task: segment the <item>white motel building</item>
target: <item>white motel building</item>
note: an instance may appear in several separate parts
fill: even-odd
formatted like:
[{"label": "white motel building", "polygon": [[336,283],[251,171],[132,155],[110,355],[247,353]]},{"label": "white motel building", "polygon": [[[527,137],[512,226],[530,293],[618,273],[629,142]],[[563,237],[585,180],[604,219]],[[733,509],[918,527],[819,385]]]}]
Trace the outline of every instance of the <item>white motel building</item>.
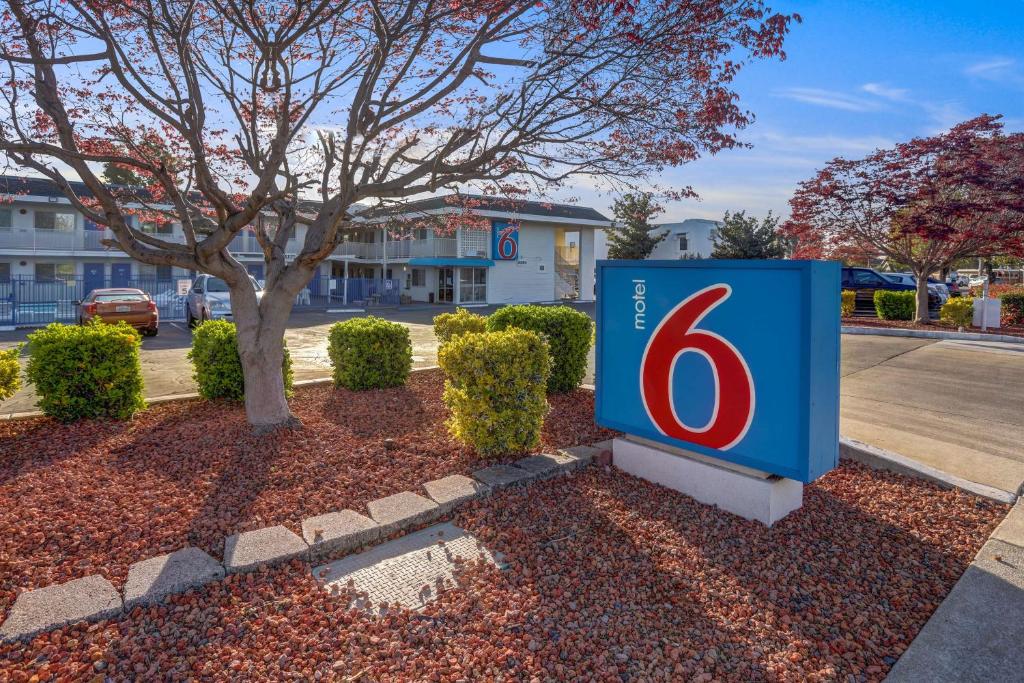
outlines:
[{"label": "white motel building", "polygon": [[[594,299],[595,231],[612,225],[610,220],[590,207],[472,196],[473,227],[459,227],[458,218],[444,215],[465,213],[448,195],[410,202],[390,211],[370,210],[358,214],[359,229],[351,230],[296,301],[297,305],[325,306],[366,303],[506,304]],[[174,310],[163,311],[165,303],[174,298],[182,280],[191,279],[195,274],[180,269],[142,264],[102,242],[113,237],[111,232],[83,218],[49,179],[0,175],[0,324],[39,324],[76,315],[74,301],[99,287],[139,287],[155,294],[165,316],[174,317]],[[243,230],[230,244],[231,253],[259,280],[264,276],[263,256],[254,234]],[[137,227],[166,239],[185,241],[179,223],[142,224]],[[298,253],[306,230],[301,224],[285,250],[290,255]],[[444,221],[455,228],[443,232],[426,227],[393,228],[397,221],[408,226]],[[87,189],[81,184],[74,189],[86,197]]]}]

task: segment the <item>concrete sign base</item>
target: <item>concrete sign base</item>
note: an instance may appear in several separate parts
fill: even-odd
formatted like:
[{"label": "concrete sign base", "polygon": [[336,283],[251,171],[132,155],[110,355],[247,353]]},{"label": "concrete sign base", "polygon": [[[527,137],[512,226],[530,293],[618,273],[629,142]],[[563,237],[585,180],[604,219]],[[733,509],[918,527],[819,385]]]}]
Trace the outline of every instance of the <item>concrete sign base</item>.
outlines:
[{"label": "concrete sign base", "polygon": [[728,463],[698,454],[638,437],[631,436],[624,438],[615,438],[613,448],[613,462],[616,467],[630,474],[684,493],[705,504],[713,504],[732,513],[770,526],[802,505],[803,484],[798,481],[781,477],[757,470]]}]

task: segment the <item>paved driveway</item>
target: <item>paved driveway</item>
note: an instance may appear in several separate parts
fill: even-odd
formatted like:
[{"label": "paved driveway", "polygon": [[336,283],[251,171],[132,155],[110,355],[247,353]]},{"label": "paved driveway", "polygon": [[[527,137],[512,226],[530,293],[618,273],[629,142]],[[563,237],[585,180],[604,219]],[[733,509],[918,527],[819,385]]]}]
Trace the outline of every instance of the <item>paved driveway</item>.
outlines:
[{"label": "paved driveway", "polygon": [[[842,341],[841,432],[846,436],[905,455],[964,478],[1015,493],[1024,483],[1024,344],[936,341],[895,337],[844,335]],[[148,396],[158,396],[195,391],[187,356],[191,334],[179,323],[163,324],[159,337],[143,339],[142,363]],[[331,323],[359,314],[300,313],[293,316],[287,336],[297,379],[330,376],[326,335]],[[443,307],[422,307],[378,312],[410,327],[415,367],[435,365],[437,346],[430,322]],[[33,410],[34,397],[27,388],[0,406],[4,413]],[[25,332],[0,333],[0,348],[24,340]],[[580,308],[591,313],[592,305]]]}]

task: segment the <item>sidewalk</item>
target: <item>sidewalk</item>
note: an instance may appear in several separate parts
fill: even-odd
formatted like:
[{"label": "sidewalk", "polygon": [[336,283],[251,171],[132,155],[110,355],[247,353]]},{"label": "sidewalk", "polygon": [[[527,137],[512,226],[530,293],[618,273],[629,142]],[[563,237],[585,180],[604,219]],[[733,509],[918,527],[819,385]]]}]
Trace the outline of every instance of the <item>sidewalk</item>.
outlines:
[{"label": "sidewalk", "polygon": [[895,683],[917,683],[925,680],[931,683],[983,683],[1024,679],[1024,501],[1019,501],[982,548],[975,559],[891,671],[886,680]]}]

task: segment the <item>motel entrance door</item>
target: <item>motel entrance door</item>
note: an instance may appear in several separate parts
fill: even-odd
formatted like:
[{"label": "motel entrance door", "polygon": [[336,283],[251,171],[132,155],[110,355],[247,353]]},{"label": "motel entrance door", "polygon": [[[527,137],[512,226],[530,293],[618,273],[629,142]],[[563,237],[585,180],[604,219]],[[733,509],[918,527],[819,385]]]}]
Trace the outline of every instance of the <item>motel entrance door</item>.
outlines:
[{"label": "motel entrance door", "polygon": [[450,303],[454,302],[454,268],[450,267],[442,267],[438,269],[437,292],[437,302],[442,303]]}]

